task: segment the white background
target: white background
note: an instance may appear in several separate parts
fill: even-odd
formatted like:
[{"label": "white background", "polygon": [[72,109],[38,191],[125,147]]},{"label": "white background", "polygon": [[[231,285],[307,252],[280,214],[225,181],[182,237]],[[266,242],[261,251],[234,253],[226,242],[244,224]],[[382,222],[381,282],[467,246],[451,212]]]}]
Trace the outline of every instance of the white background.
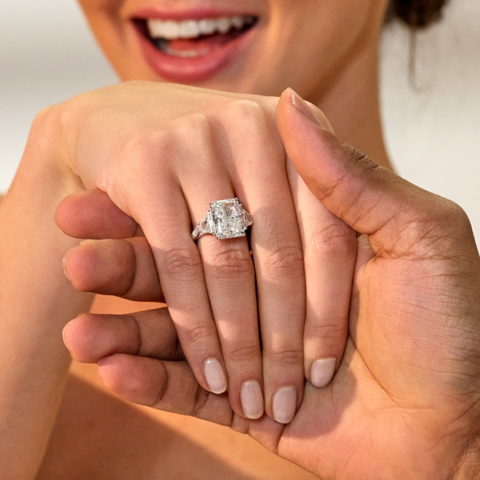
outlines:
[{"label": "white background", "polygon": [[[472,220],[477,239],[480,239],[480,155],[477,143],[480,131],[480,2],[476,0],[453,0],[443,23],[417,37],[415,88],[409,80],[409,35],[404,28],[393,27],[386,31],[382,48],[382,96],[387,142],[396,168],[400,174],[416,184],[454,200],[464,207]],[[7,190],[22,154],[31,121],[37,112],[45,106],[62,101],[83,91],[114,83],[118,80],[97,48],[74,0],[0,0],[0,192]]]}]

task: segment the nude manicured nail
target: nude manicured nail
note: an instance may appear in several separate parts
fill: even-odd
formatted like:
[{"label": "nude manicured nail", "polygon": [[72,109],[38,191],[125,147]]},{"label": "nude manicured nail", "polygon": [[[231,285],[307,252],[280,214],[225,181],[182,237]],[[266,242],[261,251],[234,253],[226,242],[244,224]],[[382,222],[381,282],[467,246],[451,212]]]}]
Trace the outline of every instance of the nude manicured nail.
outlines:
[{"label": "nude manicured nail", "polygon": [[264,411],[264,402],[263,397],[262,390],[258,381],[248,381],[242,384],[241,391],[241,402],[244,414],[247,418],[252,419],[258,419],[263,415]]},{"label": "nude manicured nail", "polygon": [[292,89],[288,87],[288,91],[290,95],[290,99],[293,106],[301,113],[307,118],[320,127],[324,129],[330,129],[333,133],[333,130],[327,119],[325,117],[323,120],[316,116],[311,109],[306,101],[296,92]]},{"label": "nude manicured nail", "polygon": [[68,258],[69,252],[63,257],[62,262],[63,270],[65,275],[68,280],[70,280],[67,273],[66,268],[67,256]]},{"label": "nude manicured nail", "polygon": [[310,376],[310,380],[313,385],[318,388],[322,388],[329,384],[333,377],[335,372],[336,362],[336,358],[327,358],[323,359],[319,359],[313,362],[311,367]]},{"label": "nude manicured nail", "polygon": [[216,394],[220,394],[225,392],[227,388],[227,383],[225,374],[222,366],[220,362],[216,359],[207,359],[204,364],[204,372],[205,378],[208,384],[210,391]]},{"label": "nude manicured nail", "polygon": [[69,324],[68,322],[64,328],[63,327],[62,334],[62,338],[65,345],[66,334],[66,330],[67,331],[69,326],[71,322],[69,322]]},{"label": "nude manicured nail", "polygon": [[296,410],[297,396],[296,387],[285,387],[280,389],[274,394],[273,399],[273,414],[275,419],[278,423],[287,424],[293,420]]}]

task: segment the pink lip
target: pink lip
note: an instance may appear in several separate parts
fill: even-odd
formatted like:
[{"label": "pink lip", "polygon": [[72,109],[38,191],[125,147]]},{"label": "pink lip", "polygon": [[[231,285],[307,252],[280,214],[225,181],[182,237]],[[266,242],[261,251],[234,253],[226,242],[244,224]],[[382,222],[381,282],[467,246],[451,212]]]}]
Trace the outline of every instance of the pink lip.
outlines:
[{"label": "pink lip", "polygon": [[177,20],[177,21],[190,19],[195,20],[205,18],[213,18],[228,17],[238,15],[249,15],[256,16],[256,14],[243,11],[238,11],[228,10],[199,8],[187,10],[161,10],[157,8],[145,8],[135,12],[132,16],[133,18],[148,19]]},{"label": "pink lip", "polygon": [[[168,55],[158,50],[145,36],[138,26],[134,25],[142,52],[148,64],[158,75],[168,81],[189,83],[205,80],[215,75],[237,57],[251,39],[255,26],[238,37],[224,45],[201,57],[191,58],[181,58]],[[239,13],[230,11],[211,10],[167,11],[163,12],[156,9],[146,9],[134,14],[133,19],[150,19],[175,20],[209,18],[219,18],[223,16],[248,15],[243,12]]]}]

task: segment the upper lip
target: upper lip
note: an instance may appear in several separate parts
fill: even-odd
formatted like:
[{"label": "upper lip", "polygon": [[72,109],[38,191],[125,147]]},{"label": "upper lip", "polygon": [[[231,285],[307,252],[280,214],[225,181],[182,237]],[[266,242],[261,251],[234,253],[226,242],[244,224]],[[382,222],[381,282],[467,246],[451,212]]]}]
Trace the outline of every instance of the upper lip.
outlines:
[{"label": "upper lip", "polygon": [[215,19],[215,18],[235,16],[258,16],[255,12],[247,11],[240,11],[233,9],[196,8],[179,10],[172,10],[162,9],[158,7],[146,7],[132,13],[130,17],[134,19],[149,19],[172,20],[197,20],[209,18]]}]

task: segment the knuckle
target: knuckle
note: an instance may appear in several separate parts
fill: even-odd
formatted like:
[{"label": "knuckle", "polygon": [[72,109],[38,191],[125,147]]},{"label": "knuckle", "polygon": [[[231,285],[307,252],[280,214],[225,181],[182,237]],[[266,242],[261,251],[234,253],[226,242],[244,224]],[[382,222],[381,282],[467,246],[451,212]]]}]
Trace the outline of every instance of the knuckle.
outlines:
[{"label": "knuckle", "polygon": [[38,112],[33,121],[29,138],[29,143],[33,143],[36,148],[47,145],[53,145],[57,140],[60,141],[62,134],[62,125],[68,109],[63,107],[62,105],[54,105],[45,108]]},{"label": "knuckle", "polygon": [[239,278],[249,277],[253,276],[253,264],[249,252],[242,245],[241,248],[232,244],[226,245],[216,245],[217,248],[212,252],[208,262],[208,267],[210,275],[220,281],[224,280],[229,281]]},{"label": "knuckle", "polygon": [[166,251],[162,264],[162,270],[167,280],[183,279],[186,278],[197,281],[202,277],[203,279],[203,266],[201,257],[196,249],[177,248]]},{"label": "knuckle", "polygon": [[351,145],[343,141],[339,141],[341,146],[350,158],[352,164],[366,172],[370,172],[372,174],[384,174],[390,175],[390,171],[382,167],[365,154]]},{"label": "knuckle", "polygon": [[203,350],[205,345],[211,345],[215,341],[217,333],[215,327],[213,323],[208,323],[204,324],[199,324],[193,325],[186,327],[182,327],[182,336],[185,340],[185,342],[182,342],[184,348],[189,347],[197,351],[201,349]]},{"label": "knuckle", "polygon": [[323,255],[335,258],[349,258],[356,253],[356,239],[354,231],[344,223],[336,222],[327,226],[320,226],[311,233],[310,238],[310,245],[313,249],[315,251]]},{"label": "knuckle", "polygon": [[321,341],[343,341],[347,332],[347,318],[340,318],[335,322],[309,322],[306,331],[306,335],[310,338],[315,338]]},{"label": "knuckle", "polygon": [[[132,180],[134,180],[134,176],[151,174],[152,164],[157,164],[161,163],[162,158],[171,148],[173,144],[173,134],[169,129],[159,128],[153,128],[149,125],[138,125],[130,135],[124,139],[123,146],[123,154],[124,158],[134,159],[134,161],[129,163],[128,173],[132,176]],[[147,168],[147,172],[141,173]]]},{"label": "knuckle", "polygon": [[263,108],[261,104],[257,101],[250,99],[236,99],[226,105],[226,113],[230,116],[238,121],[245,122],[257,122],[263,120],[264,116]]},{"label": "knuckle", "polygon": [[244,363],[250,363],[257,360],[260,364],[261,358],[260,347],[258,342],[255,343],[247,343],[240,345],[234,345],[224,348],[223,349],[225,357],[230,362],[235,364]]},{"label": "knuckle", "polygon": [[292,366],[302,364],[304,359],[303,348],[299,347],[300,348],[284,347],[286,348],[272,350],[267,353],[268,359],[273,363],[277,365],[286,366]]},{"label": "knuckle", "polygon": [[280,245],[267,254],[264,263],[265,272],[268,277],[273,278],[288,276],[288,278],[294,278],[299,275],[303,275],[304,269],[304,257],[302,248],[298,246],[284,245]]},{"label": "knuckle", "polygon": [[210,118],[205,112],[193,111],[180,116],[179,118],[173,121],[172,129],[179,138],[184,138],[191,139],[193,135],[198,138],[204,137],[210,132],[212,125]]},{"label": "knuckle", "polygon": [[243,134],[248,134],[250,138],[255,138],[264,135],[268,125],[274,124],[273,117],[259,100],[241,98],[243,99],[236,99],[226,104],[224,109],[220,115],[221,119],[234,124],[237,130]]}]

